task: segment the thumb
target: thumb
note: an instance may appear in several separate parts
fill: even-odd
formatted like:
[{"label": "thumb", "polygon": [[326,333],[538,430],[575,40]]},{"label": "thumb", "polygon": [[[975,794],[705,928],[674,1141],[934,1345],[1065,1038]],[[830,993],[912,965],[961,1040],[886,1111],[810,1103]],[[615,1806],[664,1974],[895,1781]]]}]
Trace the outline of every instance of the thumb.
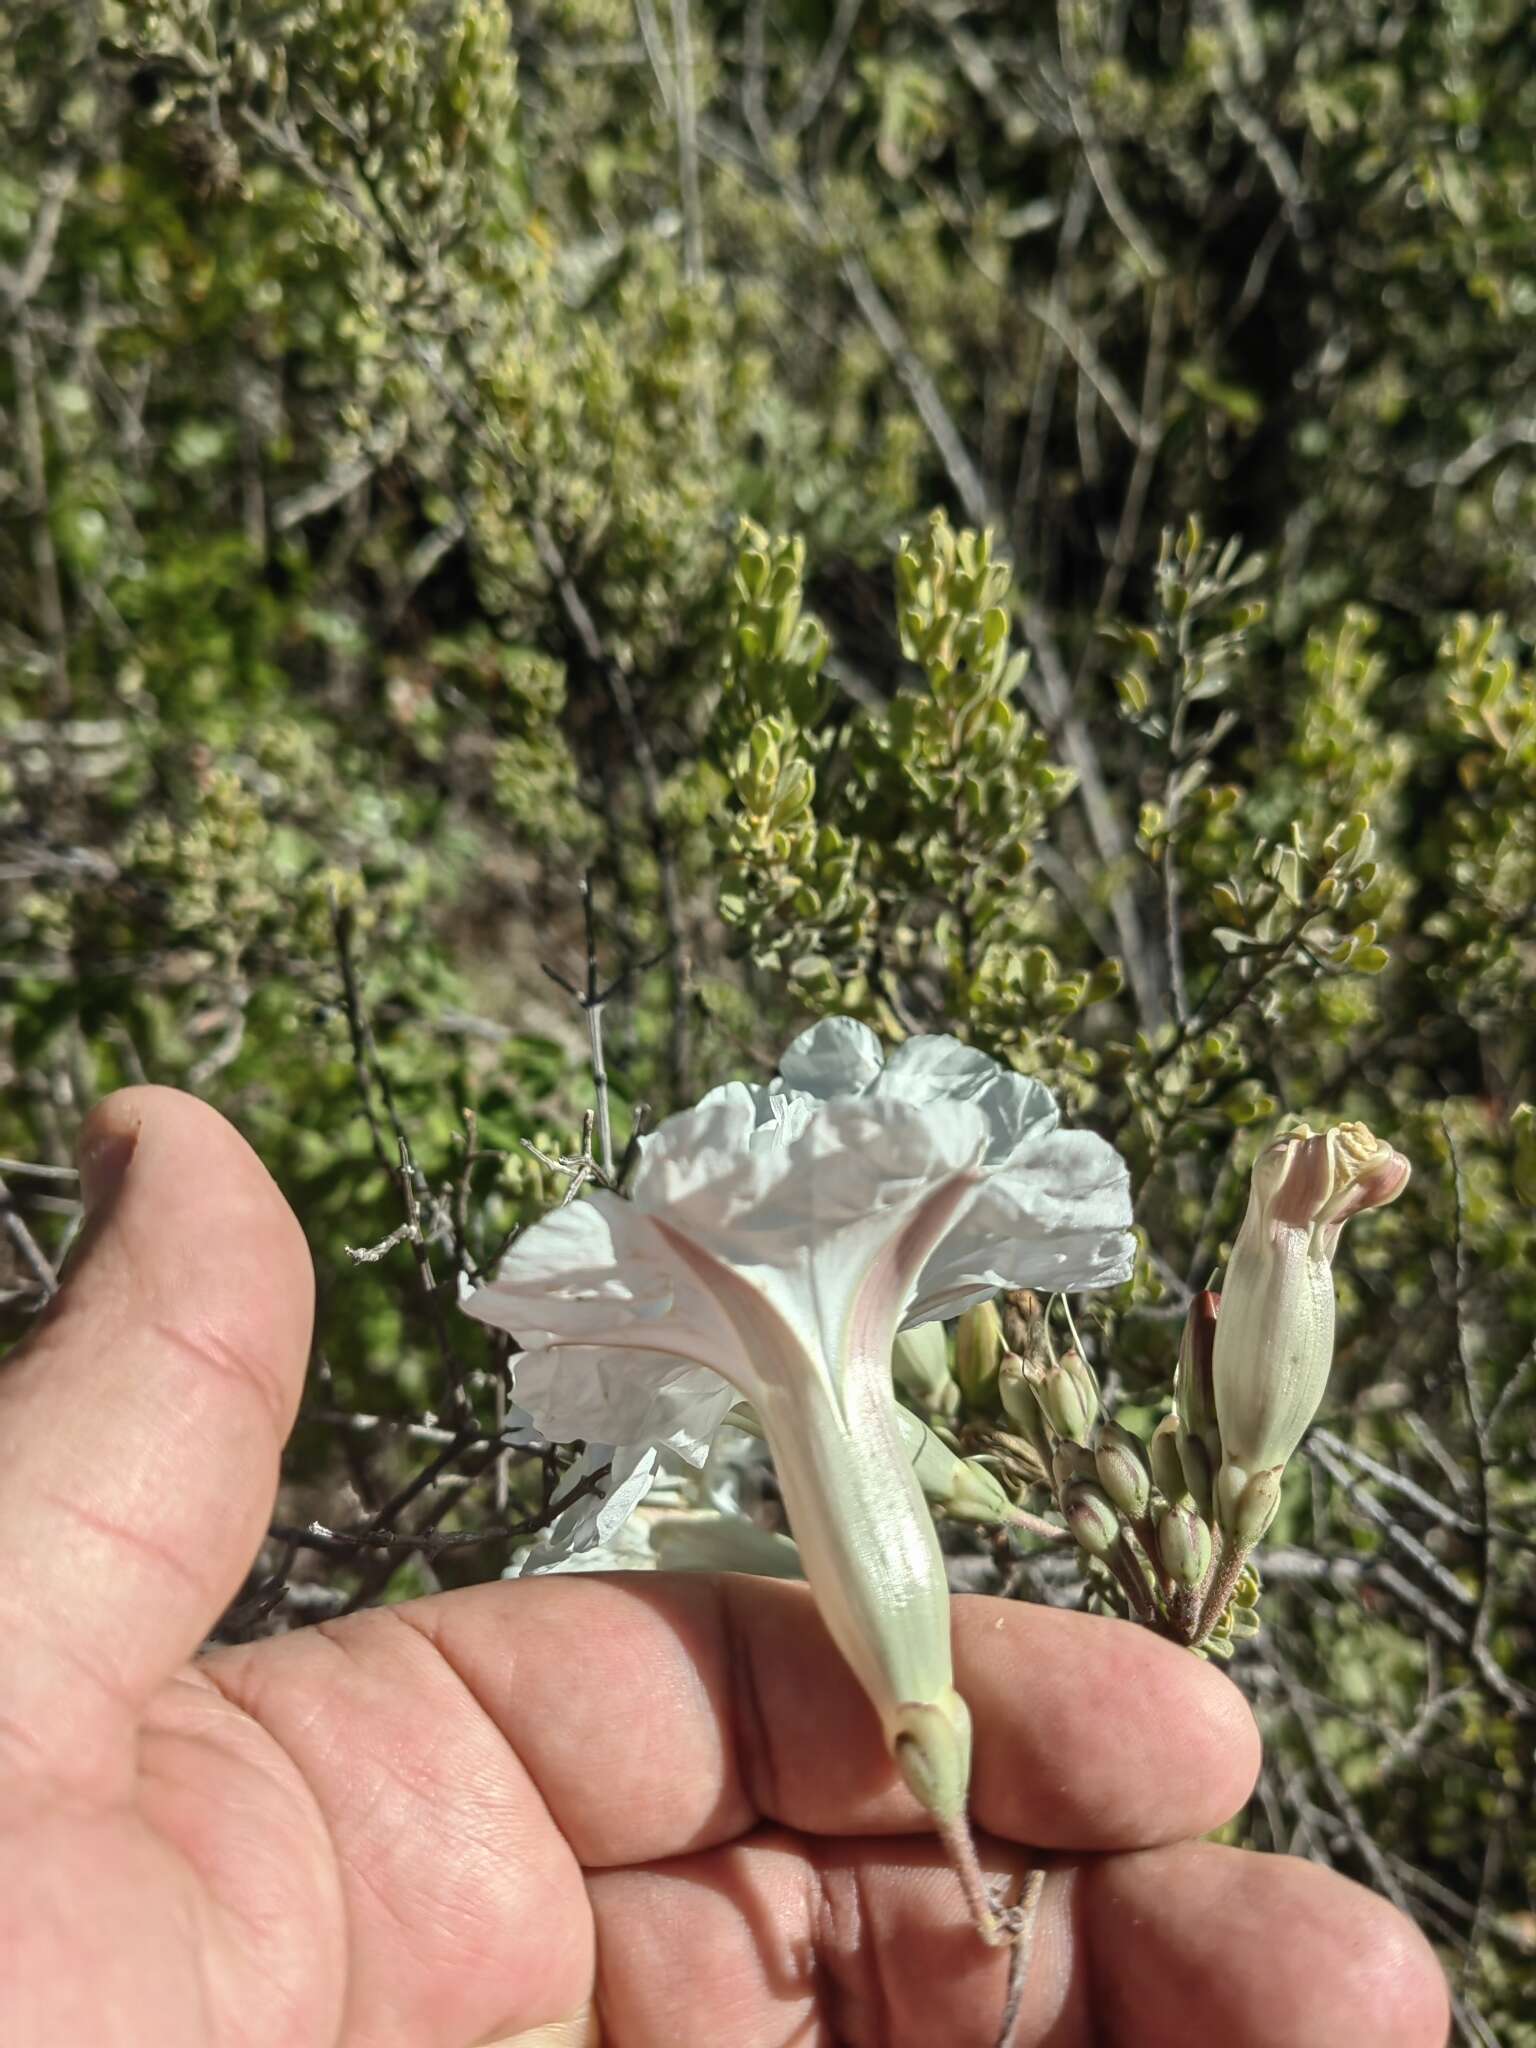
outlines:
[{"label": "thumb", "polygon": [[76,1773],[109,1753],[112,1733],[129,1734],[146,1699],[197,1646],[247,1572],[269,1517],[280,1456],[302,1386],[312,1321],[313,1281],[307,1250],[294,1216],[244,1139],[209,1106],[167,1088],[131,1088],[107,1098],[85,1122],[79,1148],[87,1227],[60,1293],[0,1374],[0,1556],[6,1563],[0,1582],[0,1740]]}]

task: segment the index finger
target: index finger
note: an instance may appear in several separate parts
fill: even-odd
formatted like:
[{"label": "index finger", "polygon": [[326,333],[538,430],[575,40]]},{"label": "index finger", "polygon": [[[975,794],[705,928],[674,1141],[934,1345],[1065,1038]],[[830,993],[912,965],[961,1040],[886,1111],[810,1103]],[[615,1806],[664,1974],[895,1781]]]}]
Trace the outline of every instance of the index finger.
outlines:
[{"label": "index finger", "polygon": [[[329,1644],[295,1637],[218,1655],[218,1680],[298,1753],[308,1738],[314,1683],[342,1715],[348,1686],[358,1686],[356,1769],[371,1746],[385,1759],[429,1710],[439,1728],[454,1698],[502,1737],[581,1864],[589,1870],[680,1855],[732,1840],[765,1819],[814,1834],[925,1832],[931,1824],[894,1775],[874,1713],[823,1628],[806,1589],[778,1581],[640,1574],[571,1576],[471,1588],[329,1626],[352,1652],[339,1673]],[[985,1598],[954,1602],[956,1674],[977,1728],[972,1810],[992,1834],[1041,1848],[1091,1850],[1152,1845],[1213,1828],[1245,1800],[1257,1769],[1258,1738],[1244,1701],[1227,1679],[1180,1649],[1128,1624]],[[445,1784],[424,1787],[424,1808],[451,1802],[452,1755],[445,1749]]]}]

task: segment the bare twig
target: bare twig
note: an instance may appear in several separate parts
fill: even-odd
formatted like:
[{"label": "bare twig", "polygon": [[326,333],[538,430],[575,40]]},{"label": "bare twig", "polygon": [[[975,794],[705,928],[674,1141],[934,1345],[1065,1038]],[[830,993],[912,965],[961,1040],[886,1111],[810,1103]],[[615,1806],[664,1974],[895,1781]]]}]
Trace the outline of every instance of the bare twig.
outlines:
[{"label": "bare twig", "polygon": [[33,219],[30,242],[18,266],[13,269],[0,263],[0,296],[7,314],[14,316],[31,302],[47,278],[66,206],[78,180],[79,162],[72,156],[50,167],[39,180],[37,209]]},{"label": "bare twig", "polygon": [[1464,1236],[1465,1189],[1462,1162],[1450,1118],[1442,1111],[1441,1120],[1451,1163],[1454,1204],[1455,1310],[1456,1341],[1454,1355],[1470,1425],[1473,1449],[1474,1505],[1479,1551],[1478,1589],[1469,1646],[1472,1661],[1487,1685],[1522,1718],[1536,1714],[1536,1693],[1510,1679],[1494,1657],[1490,1646],[1496,1541],[1491,1527],[1489,1476],[1492,1454],[1486,1409],[1471,1351],[1465,1308],[1471,1285]]},{"label": "bare twig", "polygon": [[50,1300],[58,1291],[59,1283],[56,1271],[29,1228],[16,1205],[4,1178],[0,1175],[0,1223],[23,1262],[32,1273],[45,1298]]},{"label": "bare twig", "polygon": [[578,988],[568,977],[546,964],[542,971],[571,996],[581,1008],[587,1022],[596,1111],[596,1125],[599,1149],[597,1157],[606,1183],[612,1184],[615,1176],[608,1079],[603,1049],[603,1017],[605,1006],[626,983],[632,970],[626,967],[610,984],[602,985],[598,969],[595,902],[590,870],[581,883],[586,949],[586,986]]},{"label": "bare twig", "polygon": [[0,1156],[0,1173],[26,1178],[73,1183],[77,1183],[79,1177],[77,1168],[24,1161]]}]

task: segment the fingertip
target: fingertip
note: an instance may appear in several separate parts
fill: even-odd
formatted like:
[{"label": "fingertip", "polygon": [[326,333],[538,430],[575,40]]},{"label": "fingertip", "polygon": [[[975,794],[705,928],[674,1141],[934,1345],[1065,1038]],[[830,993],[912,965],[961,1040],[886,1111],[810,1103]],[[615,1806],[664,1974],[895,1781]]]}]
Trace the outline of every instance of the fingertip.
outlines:
[{"label": "fingertip", "polygon": [[157,1254],[180,1240],[197,1256],[203,1274],[199,1293],[206,1296],[219,1274],[207,1272],[209,1248],[218,1245],[226,1294],[248,1312],[253,1298],[261,1298],[271,1337],[284,1355],[307,1355],[314,1304],[314,1275],[306,1240],[294,1214],[259,1158],[235,1126],[213,1106],[186,1092],[152,1083],[115,1090],[94,1106],[82,1124],[76,1152],[88,1220],[97,1232],[119,1214],[137,1239],[140,1224],[154,1229]]},{"label": "fingertip", "polygon": [[[1152,1845],[1206,1832],[1224,1822],[1247,1801],[1258,1773],[1259,1736],[1245,1701],[1228,1679],[1187,1650],[1128,1622],[982,1598],[954,1603],[959,1682],[976,1718],[976,1811],[984,1824],[1001,1834],[1057,1848]],[[1031,1831],[1020,1836],[1026,1776]]]},{"label": "fingertip", "polygon": [[1179,1665],[1177,1681],[1184,1691],[1186,1724],[1197,1732],[1196,1743],[1209,1764],[1210,1815],[1205,1829],[1221,1826],[1248,1803],[1257,1785],[1262,1765],[1262,1738],[1248,1700],[1220,1667],[1175,1644],[1159,1644],[1160,1649]]},{"label": "fingertip", "polygon": [[[1440,1961],[1422,1929],[1396,1905],[1359,1885],[1350,1885],[1356,1924],[1344,1962],[1362,2011],[1371,2012],[1382,2042],[1394,2048],[1444,2048],[1450,2033],[1452,2015],[1448,1982]],[[1288,1856],[1280,1860],[1316,1875],[1315,1867]]]},{"label": "fingertip", "polygon": [[1102,1862],[1086,1872],[1083,1902],[1087,1951],[1095,1960],[1096,2012],[1110,2039],[1134,2040],[1139,2048],[1181,2048],[1198,2029],[1202,2038],[1243,2041],[1245,2048],[1310,2048],[1321,2042],[1348,2042],[1351,2048],[1444,2048],[1449,2022],[1448,1991],[1434,1951],[1411,1921],[1388,1902],[1336,1873],[1291,1857],[1189,1843]]},{"label": "fingertip", "polygon": [[80,1131],[75,1151],[82,1201],[87,1217],[99,1218],[121,1187],[137,1147],[141,1126],[141,1107],[131,1099],[147,1091],[134,1089],[118,1091],[99,1102],[86,1116]]}]

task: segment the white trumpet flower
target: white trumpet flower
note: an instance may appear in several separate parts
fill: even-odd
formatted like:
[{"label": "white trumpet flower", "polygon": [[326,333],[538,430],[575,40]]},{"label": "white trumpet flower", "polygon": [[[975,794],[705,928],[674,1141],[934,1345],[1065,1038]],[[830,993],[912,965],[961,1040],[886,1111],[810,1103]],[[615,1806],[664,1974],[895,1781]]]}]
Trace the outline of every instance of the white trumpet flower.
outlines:
[{"label": "white trumpet flower", "polygon": [[923,1800],[940,1815],[962,1811],[969,1764],[969,1723],[952,1683],[947,1590],[935,1532],[900,1429],[891,1376],[891,1345],[902,1326],[955,1315],[1005,1286],[1051,1291],[1114,1285],[1131,1269],[1127,1174],[1116,1153],[1094,1134],[1060,1131],[1050,1093],[951,1038],[913,1038],[886,1063],[871,1031],[839,1018],[801,1034],[770,1087],[728,1084],[642,1140],[629,1200],[602,1191],[552,1214],[519,1236],[496,1279],[468,1299],[469,1312],[516,1335],[515,1396],[548,1438],[667,1446],[697,1458],[738,1397],[756,1410],[771,1450],[804,1569],[830,1632],[879,1713],[892,1753]]}]

